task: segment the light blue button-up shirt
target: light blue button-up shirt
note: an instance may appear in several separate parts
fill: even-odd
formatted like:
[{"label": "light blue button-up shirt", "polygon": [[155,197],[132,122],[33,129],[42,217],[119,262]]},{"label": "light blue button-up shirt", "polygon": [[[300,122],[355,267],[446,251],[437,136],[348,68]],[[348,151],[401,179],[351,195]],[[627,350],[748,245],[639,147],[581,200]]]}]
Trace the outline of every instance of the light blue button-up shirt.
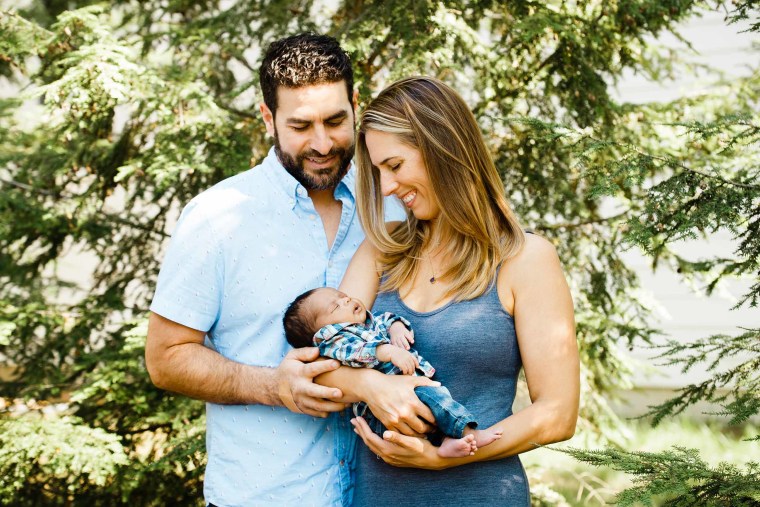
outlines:
[{"label": "light blue button-up shirt", "polygon": [[[208,332],[206,344],[234,362],[275,368],[291,348],[285,340],[281,322],[285,307],[300,293],[318,286],[338,286],[351,258],[364,237],[355,207],[353,167],[333,193],[342,203],[341,221],[332,248],[328,248],[324,227],[306,191],[281,165],[272,149],[261,165],[228,179],[197,196],[184,208],[163,262],[151,310],[164,317],[194,329]],[[326,420],[290,412],[286,408],[257,405],[222,405],[207,403],[207,464],[204,488],[205,500],[220,506],[285,505],[349,505],[353,485],[352,470],[356,440],[345,413],[332,413]],[[398,218],[398,208],[392,213]]]}]

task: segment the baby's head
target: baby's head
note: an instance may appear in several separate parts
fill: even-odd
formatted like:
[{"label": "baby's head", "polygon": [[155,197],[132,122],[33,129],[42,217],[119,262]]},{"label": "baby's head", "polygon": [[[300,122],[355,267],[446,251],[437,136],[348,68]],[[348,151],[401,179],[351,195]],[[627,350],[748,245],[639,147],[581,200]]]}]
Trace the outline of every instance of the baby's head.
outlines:
[{"label": "baby's head", "polygon": [[313,336],[320,329],[328,324],[347,323],[365,323],[367,310],[362,302],[347,295],[333,288],[325,287],[310,290],[300,295],[290,304],[285,313],[283,320],[287,341],[295,348],[313,346]]}]

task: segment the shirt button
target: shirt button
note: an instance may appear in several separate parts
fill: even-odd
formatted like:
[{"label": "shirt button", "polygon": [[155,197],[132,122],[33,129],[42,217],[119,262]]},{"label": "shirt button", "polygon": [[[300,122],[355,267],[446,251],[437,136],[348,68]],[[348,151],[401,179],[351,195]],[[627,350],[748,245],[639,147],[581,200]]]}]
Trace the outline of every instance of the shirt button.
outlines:
[{"label": "shirt button", "polygon": [[339,466],[344,466],[345,464],[344,460],[340,460],[339,464],[341,465]]}]

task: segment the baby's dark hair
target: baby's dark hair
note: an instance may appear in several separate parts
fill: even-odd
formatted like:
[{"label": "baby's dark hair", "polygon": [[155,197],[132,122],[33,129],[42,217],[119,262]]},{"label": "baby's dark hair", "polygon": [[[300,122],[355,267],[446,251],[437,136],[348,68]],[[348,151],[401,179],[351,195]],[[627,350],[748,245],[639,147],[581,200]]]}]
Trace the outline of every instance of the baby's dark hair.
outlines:
[{"label": "baby's dark hair", "polygon": [[307,299],[321,288],[316,288],[307,291],[295,298],[290,304],[286,310],[283,319],[283,324],[287,341],[293,348],[299,348],[313,346],[313,337],[317,330],[315,328],[315,317],[313,312],[309,312],[305,305]]}]

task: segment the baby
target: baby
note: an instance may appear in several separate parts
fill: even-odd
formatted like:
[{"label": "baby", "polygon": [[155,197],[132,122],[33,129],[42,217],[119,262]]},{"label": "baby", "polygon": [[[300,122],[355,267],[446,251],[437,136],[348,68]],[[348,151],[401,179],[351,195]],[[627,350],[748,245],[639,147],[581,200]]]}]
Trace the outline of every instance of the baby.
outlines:
[{"label": "baby", "polygon": [[[301,294],[287,308],[283,320],[287,340],[295,348],[318,346],[322,356],[333,358],[348,366],[357,367],[370,367],[387,374],[423,375],[431,378],[436,370],[409,345],[414,339],[408,320],[388,312],[374,315],[366,310],[362,302],[332,288],[317,288]],[[438,455],[442,457],[460,457],[474,454],[477,449],[491,443],[502,436],[501,430],[490,429],[478,430],[474,416],[462,405],[454,400],[446,387],[419,386],[414,390],[420,400],[428,406],[434,415],[438,429],[429,438],[432,443],[438,446]]]}]

